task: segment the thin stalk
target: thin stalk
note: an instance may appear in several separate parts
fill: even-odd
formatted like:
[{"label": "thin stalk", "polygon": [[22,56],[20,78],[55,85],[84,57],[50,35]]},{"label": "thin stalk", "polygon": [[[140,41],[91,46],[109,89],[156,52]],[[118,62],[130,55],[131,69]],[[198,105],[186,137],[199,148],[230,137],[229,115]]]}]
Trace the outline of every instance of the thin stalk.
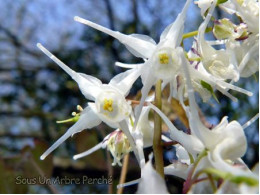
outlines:
[{"label": "thin stalk", "polygon": [[207,155],[207,151],[205,148],[199,155],[195,161],[192,168],[189,172],[187,177],[186,182],[189,181],[185,187],[184,185],[183,193],[187,193],[191,187],[193,183],[197,180],[198,177],[197,176],[200,171],[195,175],[193,179],[192,178],[194,172],[201,159]]},{"label": "thin stalk", "polygon": [[[122,166],[120,178],[119,185],[125,183],[125,181],[127,173],[128,166],[129,160],[129,154],[126,154],[124,157],[123,162],[123,166]],[[125,188],[121,187],[123,188],[118,188],[117,190],[117,194],[121,194],[123,193],[123,189]]]},{"label": "thin stalk", "polygon": [[[163,179],[164,177],[164,167],[163,156],[163,152],[161,144],[162,125],[162,121],[159,115],[155,112],[154,113],[154,134],[153,143],[153,147],[155,162],[156,171],[160,174]],[[157,106],[157,108],[161,110],[162,106],[161,89],[161,85],[162,81],[160,80],[158,80],[155,87],[155,106]]]},{"label": "thin stalk", "polygon": [[[29,160],[30,158],[30,162],[33,167],[38,173],[42,178],[45,178],[45,175],[43,171],[35,161],[32,157],[30,153]],[[59,194],[59,192],[53,185],[48,182],[46,184],[49,189],[51,193],[55,194]]]},{"label": "thin stalk", "polygon": [[[112,160],[108,150],[106,150],[107,164],[108,174],[108,178],[111,177],[113,178],[113,168],[111,164],[112,164]],[[108,194],[113,194],[113,180],[112,178],[112,183],[108,185]]]},{"label": "thin stalk", "polygon": [[214,193],[218,190],[217,189],[215,185],[214,180],[211,174],[207,174],[208,177],[213,191]]},{"label": "thin stalk", "polygon": [[[182,40],[184,40],[184,39],[192,37],[197,35],[198,33],[198,31],[194,31],[187,33],[183,34]],[[208,33],[206,32],[210,32],[214,29],[212,27],[208,27],[208,29],[207,27],[205,32]]]}]

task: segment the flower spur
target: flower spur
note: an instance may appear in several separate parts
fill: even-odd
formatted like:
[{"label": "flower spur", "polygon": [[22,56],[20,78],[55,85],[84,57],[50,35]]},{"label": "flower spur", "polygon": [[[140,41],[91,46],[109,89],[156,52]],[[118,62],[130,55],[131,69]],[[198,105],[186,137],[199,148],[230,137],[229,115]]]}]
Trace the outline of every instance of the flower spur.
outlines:
[{"label": "flower spur", "polygon": [[63,142],[67,139],[74,134],[79,132],[85,129],[89,129],[99,125],[102,121],[111,127],[116,128],[120,127],[124,133],[127,137],[134,152],[138,160],[139,158],[138,153],[135,146],[135,142],[129,131],[126,121],[131,113],[131,107],[125,98],[129,91],[132,85],[139,76],[140,75],[139,70],[133,70],[127,71],[115,76],[108,84],[104,84],[98,79],[92,76],[81,73],[78,73],[74,71],[67,66],[57,58],[39,43],[38,42],[37,47],[41,50],[50,58],[56,63],[76,81],[81,91],[86,98],[94,102],[88,104],[88,106],[82,111],[78,121],[62,136],[40,157],[42,160],[54,150]]}]

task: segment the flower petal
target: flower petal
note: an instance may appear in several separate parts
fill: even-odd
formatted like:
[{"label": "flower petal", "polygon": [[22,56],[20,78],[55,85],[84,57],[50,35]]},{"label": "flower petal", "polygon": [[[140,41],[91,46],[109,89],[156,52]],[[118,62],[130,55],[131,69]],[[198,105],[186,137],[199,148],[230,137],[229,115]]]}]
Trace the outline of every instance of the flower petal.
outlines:
[{"label": "flower petal", "polygon": [[153,70],[147,70],[146,72],[144,68],[145,74],[147,74],[150,76],[145,77],[145,80],[143,80],[143,86],[141,90],[142,96],[140,102],[140,104],[136,107],[135,112],[135,122],[134,126],[135,128],[139,120],[140,115],[146,99],[150,90],[155,83],[156,82],[156,78],[153,76],[152,71]]},{"label": "flower petal", "polygon": [[115,65],[122,68],[126,68],[130,69],[137,68],[143,65],[145,63],[133,64],[129,64],[118,62],[116,62]]},{"label": "flower petal", "polygon": [[73,126],[69,128],[65,134],[61,137],[46,151],[45,151],[43,155],[41,155],[40,159],[43,160],[54,150],[67,139],[71,136],[85,129],[89,129],[98,125],[102,122],[101,121],[97,116],[90,108],[91,107],[86,107],[81,114],[79,119]]},{"label": "flower petal", "polygon": [[173,175],[181,178],[185,180],[186,180],[188,175],[189,167],[188,165],[177,161],[176,161],[164,168],[164,173],[167,175]]},{"label": "flower petal", "polygon": [[150,121],[149,122],[148,114],[149,116],[150,107],[146,107],[148,106],[144,107],[143,106],[142,112],[140,116],[140,119],[137,125],[136,129],[140,131],[142,133],[143,137],[143,147],[145,148],[153,145],[153,138],[154,128]]},{"label": "flower petal", "polygon": [[139,194],[169,194],[164,180],[154,169],[152,165],[151,160],[149,160],[146,164],[142,170],[141,175],[142,175],[140,181],[138,185],[138,189],[136,193]]},{"label": "flower petal", "polygon": [[160,44],[164,43],[173,48],[175,48],[180,45],[182,38],[184,28],[184,24],[188,7],[191,2],[191,0],[187,0],[181,13],[179,14],[178,15],[176,19],[172,24],[168,25],[162,33],[160,37]]},{"label": "flower petal", "polygon": [[132,135],[131,134],[129,130],[127,122],[124,120],[119,123],[120,128],[127,137],[131,147],[134,152],[135,155],[137,159],[140,166],[141,166],[140,156],[143,156],[143,154],[139,154],[139,152],[144,152],[139,150],[138,150]]},{"label": "flower petal", "polygon": [[169,128],[170,134],[171,139],[176,141],[180,143],[188,152],[192,154],[197,153],[203,150],[204,147],[200,140],[195,137],[196,136],[190,135],[178,130],[171,122],[158,108],[153,105],[149,103],[148,104],[151,108],[157,112],[164,121]]},{"label": "flower petal", "polygon": [[109,85],[110,85],[114,87],[119,90],[125,97],[129,92],[133,84],[137,79],[140,76],[142,69],[143,66],[137,66],[139,67],[129,70],[128,70],[124,72],[117,75],[110,80]]},{"label": "flower petal", "polygon": [[88,150],[79,154],[73,156],[73,159],[76,160],[78,159],[89,155],[103,147],[104,143],[103,145],[103,141],[100,143]]},{"label": "flower petal", "polygon": [[49,51],[45,48],[39,43],[38,42],[37,47],[40,49],[50,58],[56,63],[66,72],[77,82],[82,93],[87,99],[94,100],[100,92],[100,88],[99,87],[100,83],[98,79],[88,75],[86,75],[82,73],[78,73],[69,68],[69,67],[62,62],[55,56]]},{"label": "flower petal", "polygon": [[146,58],[152,57],[151,56],[154,51],[156,47],[156,45],[153,39],[145,35],[139,35],[135,34],[131,35],[126,35],[121,33],[117,31],[113,31],[109,29],[97,24],[79,17],[75,15],[74,20],[89,26],[105,33],[117,39],[128,48],[129,51],[137,57]]}]

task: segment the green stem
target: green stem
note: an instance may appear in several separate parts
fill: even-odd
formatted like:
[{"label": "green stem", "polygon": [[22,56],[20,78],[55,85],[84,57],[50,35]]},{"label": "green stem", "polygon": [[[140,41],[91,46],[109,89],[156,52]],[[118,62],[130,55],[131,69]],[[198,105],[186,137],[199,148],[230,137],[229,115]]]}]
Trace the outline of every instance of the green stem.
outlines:
[{"label": "green stem", "polygon": [[[184,39],[192,37],[197,35],[198,33],[198,31],[194,31],[187,33],[183,34],[182,40],[184,40]],[[214,29],[212,27],[208,27],[208,29],[207,27],[205,32],[208,33],[206,32],[210,32]]]},{"label": "green stem", "polygon": [[[162,121],[159,115],[155,112],[154,113],[154,134],[153,143],[153,147],[155,162],[156,171],[164,178],[164,167],[163,156],[163,152],[161,144],[162,123]],[[155,87],[155,105],[160,109],[162,108],[161,89],[161,85],[162,81],[160,80],[158,80]]]},{"label": "green stem", "polygon": [[207,174],[208,177],[213,191],[215,193],[217,191],[217,187],[215,186],[214,179],[211,174]]}]

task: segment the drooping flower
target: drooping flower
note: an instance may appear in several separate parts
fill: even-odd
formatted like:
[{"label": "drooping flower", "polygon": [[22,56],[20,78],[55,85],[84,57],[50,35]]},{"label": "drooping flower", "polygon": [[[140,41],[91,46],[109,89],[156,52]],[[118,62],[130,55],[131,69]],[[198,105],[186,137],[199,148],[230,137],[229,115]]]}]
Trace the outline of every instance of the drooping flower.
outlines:
[{"label": "drooping flower", "polygon": [[[111,133],[104,138],[103,141],[92,148],[86,151],[76,155],[73,157],[75,160],[86,156],[89,155],[97,150],[101,148],[107,148],[113,156],[114,160],[112,165],[116,165],[117,164],[121,166],[121,162],[120,162],[124,155],[130,153],[128,152],[133,151],[126,136],[124,134],[120,129],[117,129]],[[134,137],[140,161],[142,163],[142,167],[145,163],[145,161],[143,153],[143,148],[149,147],[152,146],[153,140],[153,124],[150,120],[149,122],[148,116],[150,109],[150,107],[144,107],[141,114],[140,119],[135,130],[133,132],[133,121],[131,123],[131,120],[128,122],[128,127],[132,136]],[[135,119],[133,118],[131,119],[133,120]]]},{"label": "drooping flower", "polygon": [[131,107],[125,98],[129,91],[132,85],[139,76],[140,74],[138,69],[126,71],[112,78],[109,84],[102,84],[101,81],[94,77],[82,73],[78,73],[74,71],[67,66],[40,44],[38,42],[37,46],[49,57],[56,63],[74,79],[78,84],[81,91],[86,98],[90,100],[94,101],[94,103],[88,103],[88,106],[82,111],[80,116],[77,122],[43,154],[41,157],[42,160],[68,138],[74,134],[79,132],[85,129],[89,129],[99,125],[102,121],[111,127],[116,128],[120,127],[120,128],[124,133],[127,137],[134,152],[138,160],[138,153],[136,149],[134,140],[130,133],[128,128],[127,121],[131,112]]},{"label": "drooping flower", "polygon": [[231,51],[220,49],[222,50],[217,50],[212,47],[205,39],[205,31],[214,10],[216,4],[216,0],[212,2],[212,5],[204,21],[200,26],[198,32],[198,52],[201,58],[204,68],[211,74],[216,77],[220,79],[226,80],[227,79],[231,79],[235,81],[238,81],[239,77],[239,73],[237,69],[236,63],[234,60],[234,55]]},{"label": "drooping flower", "polygon": [[[236,176],[242,176],[255,178],[255,175],[250,172],[251,171],[241,169],[241,168],[233,166],[233,162],[243,156],[246,151],[247,143],[243,128],[237,121],[228,122],[225,116],[218,125],[212,129],[209,129],[201,122],[197,108],[198,108],[195,99],[194,95],[194,91],[192,87],[190,73],[189,68],[189,64],[184,56],[181,57],[185,63],[183,63],[183,69],[185,73],[188,90],[189,107],[182,104],[184,108],[188,117],[191,130],[191,134],[196,136],[201,141],[204,146],[204,148],[208,150],[208,159],[213,167],[219,170],[224,171]],[[226,161],[230,159],[230,162]]]}]

